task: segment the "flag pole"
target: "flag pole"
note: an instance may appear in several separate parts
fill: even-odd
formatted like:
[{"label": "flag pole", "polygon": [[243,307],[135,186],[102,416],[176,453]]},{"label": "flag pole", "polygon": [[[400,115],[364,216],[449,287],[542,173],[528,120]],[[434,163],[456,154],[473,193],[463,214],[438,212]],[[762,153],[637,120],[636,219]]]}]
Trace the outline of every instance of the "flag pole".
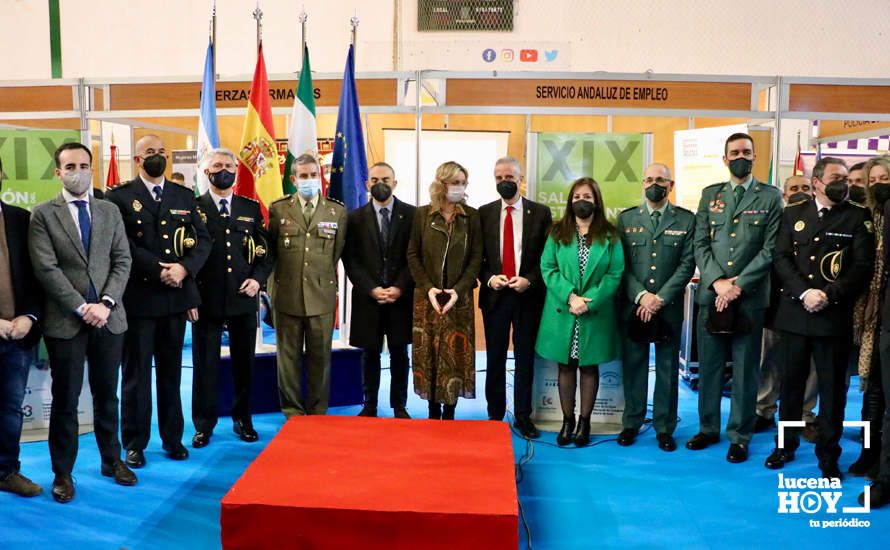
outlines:
[{"label": "flag pole", "polygon": [[210,40],[213,47],[212,52],[212,70],[214,81],[215,83],[217,74],[216,65],[216,50],[215,46],[216,38],[216,0],[212,0],[210,24]]},{"label": "flag pole", "polygon": [[357,28],[359,24],[359,19],[357,15],[357,9],[353,15],[350,19],[351,31],[351,41],[353,48],[353,57],[355,58],[357,47]]},{"label": "flag pole", "polygon": [[260,2],[261,1],[257,0],[256,7],[252,14],[253,17],[256,21],[256,38],[257,50],[258,54],[261,45],[262,39],[262,22],[263,12],[260,6]]},{"label": "flag pole", "polygon": [[308,19],[308,15],[305,10],[305,7],[303,7],[299,15],[298,19],[301,25],[301,65],[305,54],[306,44],[306,24]]}]

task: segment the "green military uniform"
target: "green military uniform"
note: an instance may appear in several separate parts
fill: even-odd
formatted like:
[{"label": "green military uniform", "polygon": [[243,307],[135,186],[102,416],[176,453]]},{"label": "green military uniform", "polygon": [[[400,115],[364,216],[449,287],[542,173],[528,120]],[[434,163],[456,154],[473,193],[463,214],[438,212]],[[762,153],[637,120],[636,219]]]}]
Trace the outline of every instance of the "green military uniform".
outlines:
[{"label": "green military uniform", "polygon": [[[770,274],[773,252],[783,208],[781,194],[778,189],[749,177],[742,185],[745,190],[737,199],[734,185],[730,182],[714,184],[704,188],[696,216],[695,256],[701,279],[698,295],[699,402],[700,432],[708,436],[720,436],[720,406],[724,366],[729,359],[734,364],[730,416],[725,430],[732,444],[748,444],[753,433],[764,314],[770,299]],[[737,277],[735,284],[742,289],[736,310],[749,326],[732,334],[712,334],[707,331],[709,308],[717,298],[712,284],[719,279]]]},{"label": "green military uniform", "polygon": [[[282,410],[286,416],[326,413],[329,394],[331,347],[338,286],[337,265],[344,247],[347,216],[342,203],[320,196],[313,197],[314,205],[310,212],[305,209],[306,202],[296,194],[286,196],[272,203],[269,209],[269,228],[271,251],[276,259],[272,295],[276,333],[279,393]],[[307,358],[307,398],[305,404],[302,395],[302,357],[304,342]]]},{"label": "green military uniform", "polygon": [[[693,243],[696,219],[691,211],[673,205],[668,202],[662,209],[652,211],[646,203],[622,211],[617,219],[625,255],[625,266],[619,312],[619,319],[625,326],[638,308],[639,299],[647,292],[655,294],[665,303],[657,315],[671,333],[665,342],[656,343],[656,379],[654,391],[653,424],[657,434],[672,434],[677,424],[678,379],[680,334],[683,317],[683,300],[685,289],[695,270]],[[629,337],[629,330],[623,332],[623,382],[625,401],[622,426],[626,429],[639,430],[645,418],[647,399],[649,344],[636,342]]]}]

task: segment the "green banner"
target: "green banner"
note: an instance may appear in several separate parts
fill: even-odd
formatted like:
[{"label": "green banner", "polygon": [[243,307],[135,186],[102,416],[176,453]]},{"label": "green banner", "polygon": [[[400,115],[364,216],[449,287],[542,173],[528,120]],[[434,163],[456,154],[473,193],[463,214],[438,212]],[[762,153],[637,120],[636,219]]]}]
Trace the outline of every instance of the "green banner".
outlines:
[{"label": "green banner", "polygon": [[608,218],[614,222],[622,209],[642,203],[641,179],[645,169],[644,146],[644,134],[537,133],[536,171],[536,200],[550,207],[555,220],[562,218],[568,198],[567,193],[573,181],[581,176],[590,176],[599,183],[602,192]]},{"label": "green banner", "polygon": [[2,191],[0,189],[0,201],[30,209],[35,205],[50,199],[61,191],[61,183],[54,175],[55,165],[53,156],[56,149],[63,143],[76,142],[80,140],[80,132],[73,130],[0,130],[0,159],[3,169]]}]

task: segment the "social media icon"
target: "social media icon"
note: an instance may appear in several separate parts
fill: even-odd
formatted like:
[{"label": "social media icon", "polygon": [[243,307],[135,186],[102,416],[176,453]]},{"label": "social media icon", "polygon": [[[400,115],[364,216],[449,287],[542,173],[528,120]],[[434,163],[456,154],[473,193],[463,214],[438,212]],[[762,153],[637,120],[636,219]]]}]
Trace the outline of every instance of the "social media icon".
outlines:
[{"label": "social media icon", "polygon": [[482,52],[482,57],[484,61],[490,63],[494,61],[496,57],[496,53],[494,49],[488,48]]},{"label": "social media icon", "polygon": [[520,62],[538,62],[538,50],[534,49],[521,49],[520,52]]},{"label": "social media icon", "polygon": [[552,62],[556,60],[558,54],[558,50],[549,50],[544,52],[545,57],[547,62]]},{"label": "social media icon", "polygon": [[511,62],[514,60],[515,54],[514,50],[510,49],[502,49],[501,54],[502,60],[506,62]]}]

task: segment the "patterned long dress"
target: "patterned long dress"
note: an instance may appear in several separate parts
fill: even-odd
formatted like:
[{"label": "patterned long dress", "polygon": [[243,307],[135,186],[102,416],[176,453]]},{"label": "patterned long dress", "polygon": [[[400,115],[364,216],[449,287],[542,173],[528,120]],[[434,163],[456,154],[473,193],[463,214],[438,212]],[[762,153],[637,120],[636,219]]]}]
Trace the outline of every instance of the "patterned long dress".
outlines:
[{"label": "patterned long dress", "polygon": [[[586,270],[589,253],[589,248],[586,244],[586,237],[580,233],[580,229],[576,227],[576,236],[578,243],[578,258],[580,274],[582,281]],[[579,359],[579,333],[580,327],[578,318],[576,318],[573,327],[573,332],[570,351],[570,359]]]}]

